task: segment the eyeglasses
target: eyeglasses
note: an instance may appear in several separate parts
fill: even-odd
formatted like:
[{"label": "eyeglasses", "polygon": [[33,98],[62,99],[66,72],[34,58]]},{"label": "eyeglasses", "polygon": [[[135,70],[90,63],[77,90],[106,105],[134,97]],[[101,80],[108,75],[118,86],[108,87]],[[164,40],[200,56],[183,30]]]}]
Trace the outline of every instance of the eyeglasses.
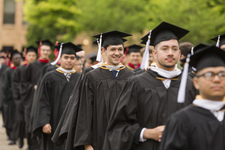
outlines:
[{"label": "eyeglasses", "polygon": [[213,80],[214,79],[216,75],[221,79],[219,80],[225,80],[225,71],[222,71],[217,73],[211,72],[207,72],[201,75],[195,76],[198,78],[202,76],[206,77],[204,78],[208,80]]}]

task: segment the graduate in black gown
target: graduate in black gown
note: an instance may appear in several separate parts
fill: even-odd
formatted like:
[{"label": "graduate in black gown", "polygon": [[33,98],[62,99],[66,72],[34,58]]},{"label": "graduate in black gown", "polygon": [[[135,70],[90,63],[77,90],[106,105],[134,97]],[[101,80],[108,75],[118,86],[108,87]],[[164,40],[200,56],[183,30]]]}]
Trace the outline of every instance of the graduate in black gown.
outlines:
[{"label": "graduate in black gown", "polygon": [[[61,65],[58,69],[46,73],[41,81],[40,85],[38,86],[37,93],[38,93],[37,97],[36,108],[34,113],[33,130],[34,135],[38,136],[41,141],[40,150],[65,150],[65,144],[59,147],[55,146],[51,139],[52,136],[56,128],[60,118],[66,106],[74,86],[78,80],[80,74],[73,70],[76,60],[76,52],[83,50],[70,42],[69,42],[62,45],[62,52],[59,60]],[[58,61],[57,58],[56,62]]]},{"label": "graduate in black gown", "polygon": [[[78,102],[77,104],[78,98],[75,96],[79,96],[78,95],[80,88],[78,88],[81,83],[81,81],[83,81],[85,77],[88,72],[100,67],[99,66],[102,64],[101,62],[97,64],[85,69],[84,70],[81,74],[79,78],[76,86],[74,86],[74,87],[69,100],[60,120],[54,134],[52,138],[52,141],[57,145],[62,145],[66,139],[68,134],[69,128],[70,126],[74,126],[75,121],[76,119],[76,117],[77,113],[74,117],[73,115],[75,114],[74,111],[70,111],[72,110],[76,110],[78,106]],[[100,52],[103,60],[104,63],[106,60],[105,53]],[[96,44],[98,43],[93,42]]]},{"label": "graduate in black gown", "polygon": [[[39,48],[38,50],[39,56],[38,60],[34,61],[34,62],[29,64],[26,68],[25,73],[25,77],[23,78],[27,79],[23,82],[22,83],[22,91],[24,98],[24,112],[25,116],[26,130],[28,140],[28,146],[30,150],[38,148],[36,138],[33,138],[31,141],[31,121],[30,123],[32,105],[34,97],[35,90],[37,89],[38,80],[42,77],[42,70],[44,66],[44,65],[49,64],[50,66],[50,61],[49,57],[51,53],[51,46],[53,46],[52,42],[48,40],[42,40],[44,41],[40,41]],[[32,145],[32,140],[33,142],[33,148]]]},{"label": "graduate in black gown", "polygon": [[25,70],[27,65],[35,61],[37,56],[37,49],[32,46],[28,46],[30,47],[25,48],[24,54],[25,60],[25,64],[17,68],[13,73],[12,82],[13,98],[15,102],[16,108],[16,118],[14,128],[14,138],[17,139],[18,139],[18,144],[19,148],[22,148],[24,144],[23,140],[26,136],[25,135],[25,127],[24,112],[24,108],[21,90],[21,82],[25,80],[24,77]]},{"label": "graduate in black gown", "polygon": [[[103,61],[97,64],[85,69],[84,70],[81,74],[78,80],[77,85],[75,85],[71,94],[70,98],[64,111],[61,117],[57,127],[54,134],[52,138],[52,141],[57,145],[62,145],[66,139],[68,134],[69,128],[69,126],[74,126],[74,125],[76,118],[74,115],[73,117],[74,111],[70,111],[72,110],[76,110],[78,106],[78,102],[77,104],[78,98],[75,97],[78,96],[78,95],[80,88],[78,88],[81,83],[85,77],[88,72],[100,67],[101,63],[106,61],[105,53],[104,52],[103,54],[101,50],[101,58],[102,56]],[[97,44],[97,41],[95,41],[94,44]],[[83,51],[78,52],[79,53]],[[96,55],[95,58],[96,60]]]},{"label": "graduate in black gown", "polygon": [[[76,97],[79,100],[75,100],[77,104],[77,109],[72,110],[73,114],[70,125],[66,142],[66,150],[79,149],[87,149],[92,148],[96,150],[101,150],[103,145],[103,140],[108,122],[109,119],[116,100],[121,91],[129,77],[133,75],[133,73],[123,65],[120,62],[123,56],[123,51],[124,47],[122,38],[131,35],[122,32],[116,31],[110,31],[112,32],[102,33],[102,45],[100,45],[101,49],[106,56],[106,60],[107,64],[103,63],[100,67],[88,72],[80,82],[77,88],[79,88],[79,92]],[[100,38],[100,35],[97,35],[96,38]]]},{"label": "graduate in black gown", "polygon": [[16,140],[13,133],[13,129],[15,124],[15,107],[16,109],[15,103],[15,99],[13,98],[12,81],[13,72],[14,72],[16,68],[20,66],[20,63],[22,59],[21,54],[16,50],[15,50],[11,52],[10,57],[10,67],[8,67],[5,71],[3,75],[2,82],[3,100],[3,109],[5,117],[5,126],[7,134],[8,136],[9,134],[10,141],[9,145],[13,145],[16,144]]},{"label": "graduate in black gown", "polygon": [[[7,68],[8,68],[7,64],[5,63],[6,57],[4,56],[0,56],[0,87],[2,87],[2,80],[3,74],[6,69]],[[3,97],[2,88],[0,88],[0,110],[2,113],[3,125],[4,127],[4,122],[3,107]]]},{"label": "graduate in black gown", "polygon": [[[5,50],[1,50],[0,53],[0,87],[2,84],[2,77],[3,73],[8,66],[7,67],[6,60],[6,51]],[[0,110],[2,113],[2,88],[0,88]]]},{"label": "graduate in black gown", "polygon": [[166,127],[162,137],[162,141],[161,143],[160,150],[225,150],[225,124],[224,113],[225,103],[224,99],[225,95],[225,52],[219,48],[212,46],[208,46],[201,49],[194,54],[190,59],[190,65],[194,66],[197,70],[196,75],[193,80],[194,86],[198,89],[200,93],[193,102],[193,104],[179,111],[172,115],[166,124]]},{"label": "graduate in black gown", "polygon": [[[187,81],[186,102],[182,104],[177,103],[177,96],[181,79],[181,71],[176,66],[180,53],[178,40],[189,32],[188,31],[174,25],[164,22],[163,22],[151,31],[150,45],[154,45],[153,55],[156,62],[156,67],[151,67],[145,72],[130,78],[118,99],[116,103],[109,122],[103,148],[105,150],[145,150],[149,149],[154,150],[158,150],[159,148],[161,137],[167,120],[171,114],[188,105],[194,100],[196,93],[193,83],[189,80]],[[148,40],[148,35],[141,39],[145,42]]]}]

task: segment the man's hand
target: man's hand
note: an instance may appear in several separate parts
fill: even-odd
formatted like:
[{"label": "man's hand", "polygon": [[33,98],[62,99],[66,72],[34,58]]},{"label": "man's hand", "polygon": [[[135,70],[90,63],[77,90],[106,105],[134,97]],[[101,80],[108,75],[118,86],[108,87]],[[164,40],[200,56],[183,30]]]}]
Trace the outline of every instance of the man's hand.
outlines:
[{"label": "man's hand", "polygon": [[47,124],[42,127],[42,131],[47,134],[51,134],[51,129],[52,129],[50,124]]},{"label": "man's hand", "polygon": [[155,140],[159,142],[161,142],[161,140],[162,134],[165,128],[165,125],[161,125],[163,126],[159,126],[155,128],[151,129],[145,129],[143,136],[144,139],[151,139]]},{"label": "man's hand", "polygon": [[34,88],[35,91],[37,89],[37,85],[35,85]]},{"label": "man's hand", "polygon": [[88,144],[89,145],[84,145],[85,149],[86,150],[94,150],[92,146]]}]

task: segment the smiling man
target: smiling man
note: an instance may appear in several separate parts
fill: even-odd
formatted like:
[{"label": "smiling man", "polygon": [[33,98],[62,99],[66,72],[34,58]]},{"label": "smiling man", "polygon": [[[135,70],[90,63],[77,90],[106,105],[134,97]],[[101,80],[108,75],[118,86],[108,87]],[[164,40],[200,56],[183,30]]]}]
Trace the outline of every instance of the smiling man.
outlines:
[{"label": "smiling man", "polygon": [[[129,34],[117,31],[110,31],[112,32],[102,33],[102,43],[101,47],[103,53],[105,53],[107,63],[103,63],[100,67],[88,72],[80,82],[78,86],[79,92],[77,96],[78,100],[73,100],[78,102],[77,109],[73,110],[74,114],[78,118],[71,118],[71,120],[76,119],[75,123],[71,124],[70,128],[68,132],[67,143],[66,149],[74,149],[76,150],[83,147],[87,150],[102,150],[103,141],[110,116],[117,98],[119,95],[129,77],[133,75],[133,73],[123,65],[120,62],[123,56],[124,47],[123,43],[124,41],[123,37],[132,36]],[[96,35],[95,38],[100,38],[100,35]]]},{"label": "smiling man", "polygon": [[31,122],[30,117],[31,119],[31,112],[34,96],[35,91],[37,87],[37,84],[39,79],[42,75],[42,70],[44,66],[45,65],[49,63],[50,61],[49,57],[51,53],[51,48],[53,45],[51,41],[47,40],[44,40],[36,42],[39,44],[39,49],[38,53],[39,53],[39,59],[31,63],[26,67],[24,75],[24,79],[25,79],[22,83],[22,89],[24,89],[23,93],[24,93],[24,109],[25,118],[27,138],[28,140],[28,148],[32,150],[33,149],[37,149],[38,147],[37,140],[35,139],[31,139],[31,129]]},{"label": "smiling man", "polygon": [[[145,72],[131,78],[126,84],[114,107],[108,126],[107,133],[105,136],[105,140],[103,150],[131,150],[135,149],[146,150],[158,150],[160,145],[161,137],[165,127],[165,124],[170,115],[178,110],[191,103],[195,97],[195,88],[190,80],[187,81],[187,90],[186,103],[182,104],[177,103],[177,96],[181,79],[181,71],[175,66],[180,56],[179,43],[179,39],[188,33],[188,31],[174,25],[164,22],[163,22],[153,30],[152,29],[150,45],[154,46],[153,55],[156,62],[156,67],[151,67]],[[148,35],[142,38],[142,43],[146,43],[148,39]]]},{"label": "smiling man", "polygon": [[34,114],[33,133],[41,139],[41,143],[40,150],[65,150],[65,144],[57,148],[51,140],[51,138],[58,124],[60,118],[66,106],[74,86],[78,80],[80,74],[73,69],[75,65],[76,61],[76,52],[83,50],[70,42],[67,43],[63,44],[62,49],[62,53],[60,57],[61,68],[56,69],[45,74],[37,90],[38,95],[37,96],[36,108]]},{"label": "smiling man", "polygon": [[225,94],[225,52],[222,50],[214,46],[207,46],[200,49],[192,56],[191,55],[190,64],[197,69],[196,75],[193,80],[195,86],[199,91],[200,95],[198,95],[191,105],[183,109],[171,116],[166,125],[165,130],[163,134],[160,150],[225,150],[225,143],[224,145],[225,138],[225,132],[224,134],[225,127],[224,112],[225,104],[224,100]]}]

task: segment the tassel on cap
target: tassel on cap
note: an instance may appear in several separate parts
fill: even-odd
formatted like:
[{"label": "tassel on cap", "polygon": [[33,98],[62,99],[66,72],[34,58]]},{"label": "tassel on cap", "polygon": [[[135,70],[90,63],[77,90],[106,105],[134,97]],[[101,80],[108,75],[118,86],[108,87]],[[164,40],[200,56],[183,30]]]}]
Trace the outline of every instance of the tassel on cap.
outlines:
[{"label": "tassel on cap", "polygon": [[185,101],[186,85],[187,81],[188,73],[190,58],[190,56],[192,55],[188,54],[186,60],[186,62],[184,66],[184,70],[182,76],[180,86],[178,93],[177,102],[180,103],[184,103]]},{"label": "tassel on cap", "polygon": [[62,51],[62,49],[63,43],[61,43],[59,53],[57,58],[53,63],[52,61],[51,65],[56,65],[60,58]]},{"label": "tassel on cap", "polygon": [[39,44],[38,52],[39,56],[40,58],[41,56],[41,51],[42,41],[40,41]]},{"label": "tassel on cap", "polygon": [[[59,52],[58,54],[58,49],[56,47],[54,51],[55,59],[56,60],[57,59]],[[55,46],[57,46],[59,42],[57,40]]]},{"label": "tassel on cap", "polygon": [[142,62],[140,68],[143,69],[147,69],[149,66],[149,47],[151,35],[152,30],[150,30],[148,37],[148,39],[146,43],[145,51]]},{"label": "tassel on cap", "polygon": [[216,47],[219,47],[220,41],[220,35],[218,35],[217,44],[216,42]]},{"label": "tassel on cap", "polygon": [[102,33],[101,33],[99,42],[98,43],[98,51],[96,59],[96,61],[101,62],[103,60],[101,56],[101,52],[102,38]]}]

